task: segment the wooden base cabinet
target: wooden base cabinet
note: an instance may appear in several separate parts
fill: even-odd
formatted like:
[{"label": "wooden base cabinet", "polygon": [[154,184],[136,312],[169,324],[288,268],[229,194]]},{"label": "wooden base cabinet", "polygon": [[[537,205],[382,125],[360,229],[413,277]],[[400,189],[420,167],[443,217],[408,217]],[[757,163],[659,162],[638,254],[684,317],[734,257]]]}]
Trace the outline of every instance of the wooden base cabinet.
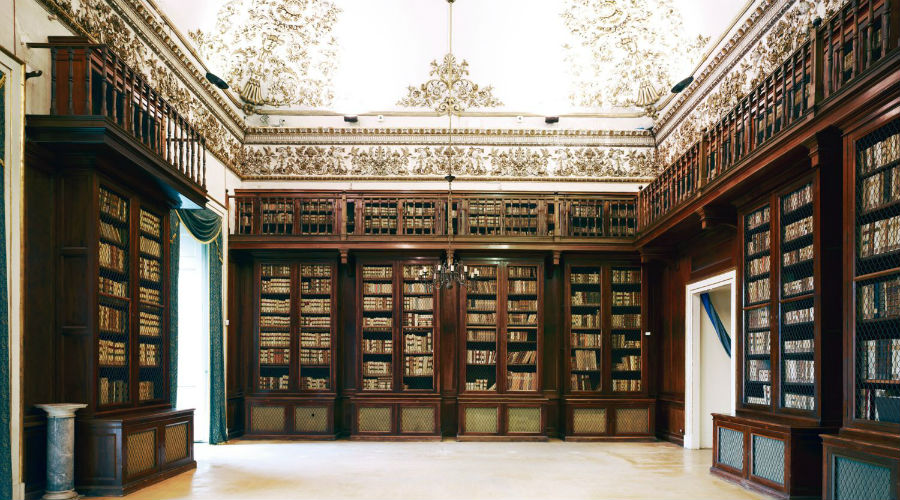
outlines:
[{"label": "wooden base cabinet", "polygon": [[245,438],[312,439],[335,439],[335,401],[333,397],[313,398],[303,398],[251,397],[246,398],[246,423]]},{"label": "wooden base cabinet", "polygon": [[456,440],[463,441],[547,441],[546,424],[547,414],[546,401],[517,399],[513,401],[500,402],[493,400],[478,401],[474,400],[465,401],[461,399],[458,406],[459,431]]},{"label": "wooden base cabinet", "polygon": [[823,497],[828,500],[839,500],[861,498],[876,500],[896,500],[900,495],[900,447],[896,440],[881,439],[876,442],[870,440],[854,438],[843,433],[836,435],[823,435],[823,466],[824,475],[822,487]]},{"label": "wooden base cabinet", "polygon": [[565,420],[564,435],[566,441],[642,440],[655,440],[655,399],[601,400],[581,399],[577,400],[567,399],[565,403]]},{"label": "wooden base cabinet", "polygon": [[168,410],[152,413],[143,413],[118,417],[76,419],[76,445],[81,458],[76,461],[76,490],[83,494],[103,496],[113,495],[120,496],[196,467],[193,454],[193,410]]},{"label": "wooden base cabinet", "polygon": [[440,409],[440,398],[417,398],[413,400],[406,398],[386,398],[368,397],[351,400],[351,439],[356,440],[441,440]]},{"label": "wooden base cabinet", "polygon": [[836,432],[836,428],[824,427],[785,425],[773,419],[739,417],[713,413],[713,456],[711,472],[719,476],[748,488],[754,489],[779,498],[818,498],[823,474],[819,462],[822,450],[820,434]]}]

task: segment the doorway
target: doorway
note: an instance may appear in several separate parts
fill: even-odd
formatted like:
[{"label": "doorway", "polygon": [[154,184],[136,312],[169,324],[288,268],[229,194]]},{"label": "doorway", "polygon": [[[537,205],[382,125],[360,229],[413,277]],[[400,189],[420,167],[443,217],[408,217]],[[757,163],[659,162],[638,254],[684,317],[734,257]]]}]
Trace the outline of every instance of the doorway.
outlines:
[{"label": "doorway", "polygon": [[[735,270],[696,283],[688,284],[686,288],[685,316],[686,320],[685,329],[685,431],[684,444],[687,449],[712,448],[713,434],[712,413],[734,414],[736,397],[736,362],[735,357],[736,305]],[[731,340],[731,354],[727,353],[701,300],[702,294],[708,294],[709,300]]]},{"label": "doorway", "polygon": [[209,413],[210,393],[209,359],[210,355],[209,322],[209,292],[208,245],[202,244],[193,237],[183,224],[180,224],[180,253],[178,287],[178,350],[177,401],[175,406],[179,409],[194,408],[194,441],[199,442],[208,442],[210,417]]}]

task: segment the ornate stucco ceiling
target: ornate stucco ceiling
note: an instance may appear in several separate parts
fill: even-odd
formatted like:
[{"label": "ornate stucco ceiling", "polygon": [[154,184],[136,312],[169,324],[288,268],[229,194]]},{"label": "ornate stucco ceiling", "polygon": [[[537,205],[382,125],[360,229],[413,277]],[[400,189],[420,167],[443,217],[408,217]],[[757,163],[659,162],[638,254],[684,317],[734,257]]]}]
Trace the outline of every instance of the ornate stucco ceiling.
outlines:
[{"label": "ornate stucco ceiling", "polygon": [[236,92],[259,112],[312,115],[377,113],[426,115],[436,109],[423,92],[415,92],[451,63],[452,69],[468,71],[466,78],[478,88],[462,111],[496,115],[635,114],[644,112],[644,102],[637,102],[641,86],[648,95],[664,95],[674,82],[688,75],[702,56],[707,40],[720,36],[747,0],[489,0],[458,0],[454,5],[454,61],[447,60],[447,2],[438,0],[156,0],[178,29],[187,35],[206,65],[230,83]]}]

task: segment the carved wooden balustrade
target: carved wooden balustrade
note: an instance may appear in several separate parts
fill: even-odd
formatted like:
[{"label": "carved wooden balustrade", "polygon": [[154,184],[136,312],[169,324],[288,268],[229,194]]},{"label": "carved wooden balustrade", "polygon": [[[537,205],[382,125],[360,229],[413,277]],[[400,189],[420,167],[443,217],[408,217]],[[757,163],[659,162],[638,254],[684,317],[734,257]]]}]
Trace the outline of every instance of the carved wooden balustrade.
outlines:
[{"label": "carved wooden balustrade", "polygon": [[897,49],[899,6],[886,0],[850,0],[836,13],[813,30],[811,37],[786,58],[774,71],[767,75],[745,96],[715,124],[702,132],[701,138],[664,169],[660,175],[640,192],[638,197],[639,231],[643,231],[682,204],[699,196],[707,185],[722,178],[751,154],[815,112],[818,107],[830,99],[837,99],[841,91]]}]

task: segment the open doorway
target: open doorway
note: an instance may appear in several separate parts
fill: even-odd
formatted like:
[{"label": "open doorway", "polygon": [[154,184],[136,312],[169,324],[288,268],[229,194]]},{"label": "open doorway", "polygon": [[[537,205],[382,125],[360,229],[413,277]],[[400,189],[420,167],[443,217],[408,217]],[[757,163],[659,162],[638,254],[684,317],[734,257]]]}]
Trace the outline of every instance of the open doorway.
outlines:
[{"label": "open doorway", "polygon": [[[685,396],[685,448],[712,448],[713,432],[712,412],[734,414],[736,397],[735,370],[736,370],[734,336],[737,315],[734,306],[736,302],[735,271],[729,272],[686,286],[685,371],[686,375]],[[701,298],[705,293],[708,298],[710,309],[714,310],[731,340],[731,350],[727,353]]]},{"label": "open doorway", "polygon": [[177,398],[176,407],[179,409],[194,408],[194,440],[198,442],[208,442],[210,417],[209,413],[210,393],[209,357],[210,349],[209,326],[209,292],[208,246],[197,241],[182,223],[180,227],[180,255],[178,285],[178,353]]}]

